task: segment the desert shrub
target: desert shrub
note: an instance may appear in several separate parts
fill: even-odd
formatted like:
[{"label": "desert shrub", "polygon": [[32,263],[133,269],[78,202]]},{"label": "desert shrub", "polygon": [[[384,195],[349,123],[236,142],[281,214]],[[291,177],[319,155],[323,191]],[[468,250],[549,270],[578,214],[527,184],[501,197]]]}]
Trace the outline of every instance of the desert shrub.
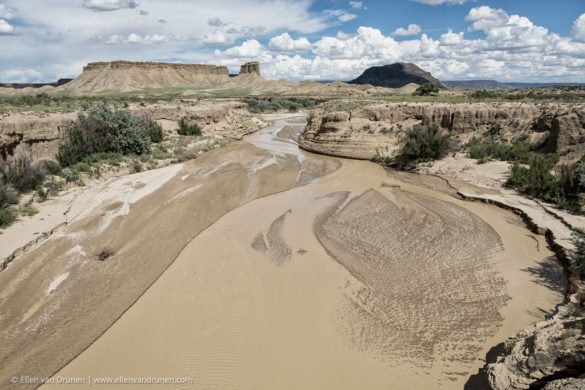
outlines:
[{"label": "desert shrub", "polygon": [[572,242],[575,248],[570,255],[570,263],[572,271],[576,273],[582,277],[585,277],[585,231],[581,230],[576,230],[578,231],[573,232],[572,238]]},{"label": "desert shrub", "polygon": [[471,93],[470,97],[474,99],[489,99],[496,98],[499,96],[497,92],[486,90],[477,90],[472,93]]},{"label": "desert shrub", "polygon": [[62,169],[61,165],[57,162],[53,160],[42,160],[38,163],[44,168],[46,174],[58,176],[61,175]]},{"label": "desert shrub", "polygon": [[248,107],[251,112],[255,113],[270,112],[274,112],[283,110],[293,112],[303,109],[310,109],[315,107],[320,101],[313,99],[287,98],[269,98],[265,99],[253,99],[247,100]]},{"label": "desert shrub", "polygon": [[68,168],[64,168],[62,174],[64,179],[68,182],[75,182],[79,180],[80,179],[79,172],[80,171],[74,170],[70,169],[72,168],[66,167]]},{"label": "desert shrub", "polygon": [[533,154],[527,166],[516,163],[511,167],[509,176],[506,183],[507,186],[514,188],[520,192],[531,195],[543,200],[555,203],[561,207],[571,209],[578,208],[578,195],[581,190],[577,182],[575,171],[577,165],[562,165],[557,168],[555,173],[553,170],[558,161],[558,156],[554,154]]},{"label": "desert shrub", "polygon": [[6,206],[18,203],[19,196],[18,191],[11,186],[0,182],[0,208],[8,207]]},{"label": "desert shrub", "polygon": [[400,150],[400,154],[403,159],[407,161],[412,161],[433,160],[441,157],[448,151],[450,140],[450,136],[436,125],[433,123],[414,126],[412,129],[407,131],[405,137],[401,140],[402,145]]},{"label": "desert shrub", "polygon": [[179,120],[179,126],[178,131],[177,129],[178,134],[186,136],[198,136],[202,134],[202,132],[200,126],[196,123],[191,122],[186,118],[184,117]]},{"label": "desert shrub", "polygon": [[5,228],[9,226],[16,220],[16,216],[13,210],[12,210],[8,208],[3,208],[5,209],[0,209],[0,228]]},{"label": "desert shrub", "polygon": [[473,137],[469,142],[467,146],[468,154],[469,157],[483,161],[487,161],[489,159],[494,159],[506,161],[517,161],[527,163],[531,157],[532,151],[532,145],[525,141],[518,141],[511,144],[489,141],[483,141],[475,137]]},{"label": "desert shrub", "polygon": [[22,156],[10,161],[4,162],[0,165],[0,182],[6,185],[10,185],[19,192],[22,193],[34,190],[41,186],[44,180],[46,173],[42,163],[32,163],[29,157],[25,156]]},{"label": "desert shrub", "polygon": [[164,137],[164,132],[162,127],[159,123],[152,119],[151,115],[142,115],[140,118],[147,133],[152,143],[159,143],[163,141]]},{"label": "desert shrub", "polygon": [[76,124],[67,130],[66,141],[60,146],[57,157],[62,166],[69,166],[81,161],[88,156],[96,153],[113,152],[123,154],[142,154],[150,152],[150,139],[142,120],[132,115],[127,109],[113,110],[104,105],[90,109],[87,114],[81,114]]},{"label": "desert shrub", "polygon": [[418,96],[422,96],[437,95],[439,92],[439,88],[434,84],[430,83],[426,83],[421,85],[420,85],[413,94],[413,95]]},{"label": "desert shrub", "polygon": [[39,211],[36,207],[30,204],[20,210],[21,214],[29,217],[34,215],[38,213]]}]

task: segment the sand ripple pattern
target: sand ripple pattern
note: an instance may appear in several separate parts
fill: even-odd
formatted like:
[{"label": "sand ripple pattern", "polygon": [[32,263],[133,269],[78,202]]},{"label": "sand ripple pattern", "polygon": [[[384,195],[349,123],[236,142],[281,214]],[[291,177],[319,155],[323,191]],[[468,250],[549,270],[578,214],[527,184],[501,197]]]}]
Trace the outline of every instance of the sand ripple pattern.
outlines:
[{"label": "sand ripple pattern", "polygon": [[422,367],[430,367],[434,359],[453,361],[471,361],[485,338],[495,333],[503,319],[498,310],[510,299],[506,294],[505,281],[487,260],[493,253],[501,248],[500,237],[488,224],[471,212],[454,204],[423,195],[396,190],[387,197],[374,190],[370,190],[347,202],[348,194],[336,193],[337,202],[316,220],[314,228],[316,236],[327,251],[357,279],[349,282],[347,288],[347,304],[340,312],[342,330],[355,348],[376,353],[391,360],[409,361]]},{"label": "sand ripple pattern", "polygon": [[286,242],[283,236],[284,225],[288,214],[292,213],[292,209],[288,211],[272,222],[269,228],[266,232],[262,232],[257,235],[252,243],[253,248],[265,254],[269,258],[271,262],[278,266],[282,266],[290,261],[292,257],[292,251]]}]

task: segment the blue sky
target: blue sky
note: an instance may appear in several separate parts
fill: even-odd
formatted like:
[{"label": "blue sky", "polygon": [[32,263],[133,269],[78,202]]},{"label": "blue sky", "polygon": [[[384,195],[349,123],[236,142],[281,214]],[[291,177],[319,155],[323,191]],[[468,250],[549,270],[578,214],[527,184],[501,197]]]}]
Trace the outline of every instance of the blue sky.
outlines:
[{"label": "blue sky", "polygon": [[367,67],[402,61],[415,63],[442,79],[495,79],[499,80],[585,82],[585,0],[507,0],[351,0],[81,0],[0,0],[0,82],[37,82],[78,75],[87,62],[118,59],[223,64],[235,71],[242,62],[257,60],[261,61],[263,75],[268,78],[348,80],[357,76]]}]

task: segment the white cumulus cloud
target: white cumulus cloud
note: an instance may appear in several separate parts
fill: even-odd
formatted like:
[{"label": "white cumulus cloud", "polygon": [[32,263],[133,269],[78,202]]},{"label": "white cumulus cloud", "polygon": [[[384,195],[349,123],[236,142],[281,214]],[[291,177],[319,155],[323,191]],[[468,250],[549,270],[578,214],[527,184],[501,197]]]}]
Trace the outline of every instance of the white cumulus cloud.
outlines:
[{"label": "white cumulus cloud", "polygon": [[132,9],[137,7],[141,4],[137,1],[133,0],[84,0],[82,5],[86,8],[96,11],[115,11],[121,9]]},{"label": "white cumulus cloud", "polygon": [[3,4],[0,4],[0,19],[10,20],[11,19],[15,17],[16,13],[16,11],[14,9],[10,8]]},{"label": "white cumulus cloud", "polygon": [[585,14],[582,14],[574,23],[572,29],[571,35],[575,41],[585,43]]},{"label": "white cumulus cloud", "polygon": [[270,50],[278,52],[304,52],[309,51],[313,48],[311,44],[306,38],[302,37],[295,40],[287,33],[283,33],[270,39],[268,46]]},{"label": "white cumulus cloud", "polygon": [[355,9],[362,9],[367,10],[367,8],[363,3],[362,1],[349,1],[350,8],[351,7]]},{"label": "white cumulus cloud", "polygon": [[446,4],[450,5],[454,4],[461,5],[471,0],[411,0],[411,1],[429,5],[439,5]]},{"label": "white cumulus cloud", "polygon": [[4,19],[0,19],[0,35],[12,35],[16,33],[14,26],[13,26],[5,20]]},{"label": "white cumulus cloud", "polygon": [[420,26],[416,24],[409,24],[407,28],[406,29],[402,27],[397,28],[391,35],[398,36],[411,36],[421,34],[422,30]]},{"label": "white cumulus cloud", "polygon": [[215,53],[216,56],[222,56],[236,58],[253,58],[257,57],[261,55],[263,51],[263,47],[260,42],[254,39],[250,39],[245,41],[239,46],[235,46],[224,51],[216,50]]}]

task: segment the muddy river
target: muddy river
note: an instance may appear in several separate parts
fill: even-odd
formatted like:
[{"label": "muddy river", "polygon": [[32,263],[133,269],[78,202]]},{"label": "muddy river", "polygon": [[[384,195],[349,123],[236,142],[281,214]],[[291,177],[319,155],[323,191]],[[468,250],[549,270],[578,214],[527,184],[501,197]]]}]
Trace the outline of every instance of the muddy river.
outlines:
[{"label": "muddy river", "polygon": [[[303,116],[274,117],[273,125],[244,139],[244,144],[261,150],[258,159],[237,174],[250,176],[259,171],[295,167],[293,188],[252,200],[228,212],[189,241],[172,264],[128,310],[92,344],[57,373],[55,377],[105,378],[126,377],[192,378],[190,383],[149,385],[149,389],[419,389],[461,389],[484,363],[486,352],[516,332],[542,318],[563,300],[563,275],[543,237],[532,234],[515,215],[492,206],[457,199],[440,180],[430,177],[389,173],[370,162],[311,155],[299,150],[295,140],[304,125]],[[218,153],[213,167],[194,166],[175,175],[205,176],[208,181],[231,170],[241,154],[228,153],[225,162]],[[181,190],[195,192],[207,184],[197,184]],[[133,386],[99,385],[99,389],[129,388]],[[50,385],[47,389],[71,389],[71,385]],[[319,174],[314,172],[325,163],[329,168]],[[162,226],[167,229],[184,229],[170,224]],[[242,191],[235,185],[229,191]]]}]

